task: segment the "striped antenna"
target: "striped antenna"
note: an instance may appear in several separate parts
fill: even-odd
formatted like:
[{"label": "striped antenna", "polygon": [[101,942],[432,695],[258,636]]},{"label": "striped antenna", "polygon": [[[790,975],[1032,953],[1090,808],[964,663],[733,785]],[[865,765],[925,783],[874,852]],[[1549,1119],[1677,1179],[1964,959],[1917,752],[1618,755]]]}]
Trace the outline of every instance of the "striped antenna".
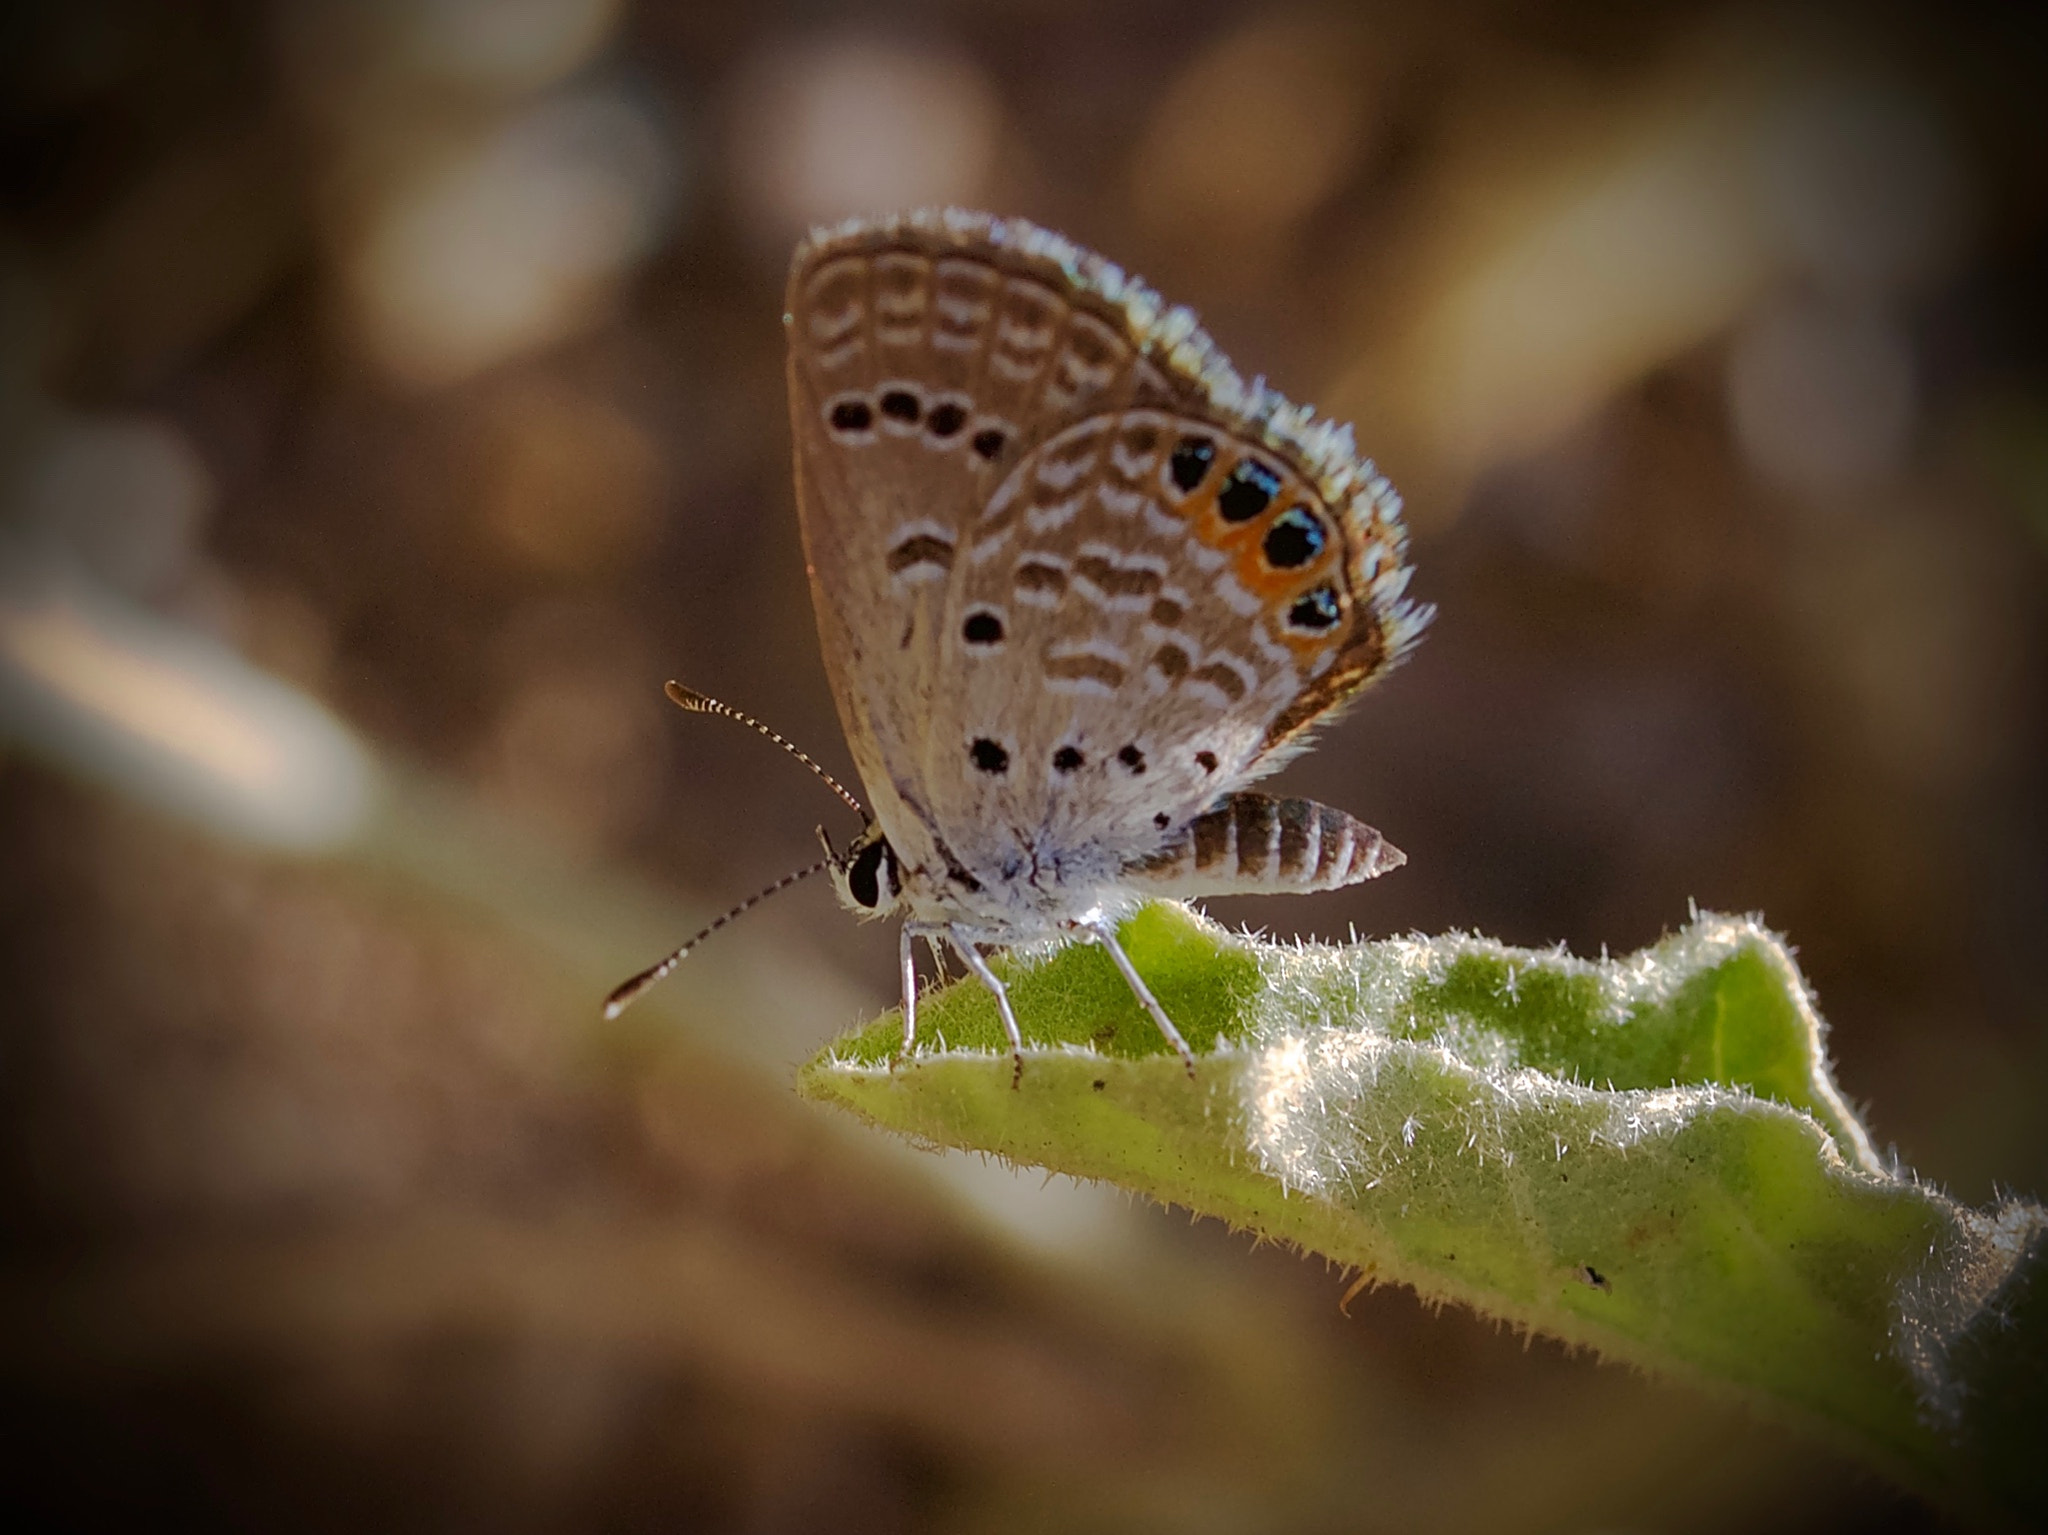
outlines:
[{"label": "striped antenna", "polygon": [[867,814],[860,802],[837,780],[811,757],[761,721],[718,700],[672,680],[665,684],[665,694],[686,712],[719,715],[747,726],[781,748],[812,772],[865,822]]},{"label": "striped antenna", "polygon": [[828,857],[782,878],[726,912],[656,964],[632,977],[612,991],[604,1003],[603,1016],[608,1020],[616,1019],[639,995],[672,972],[698,944],[757,905],[790,886],[836,866],[838,859]]}]

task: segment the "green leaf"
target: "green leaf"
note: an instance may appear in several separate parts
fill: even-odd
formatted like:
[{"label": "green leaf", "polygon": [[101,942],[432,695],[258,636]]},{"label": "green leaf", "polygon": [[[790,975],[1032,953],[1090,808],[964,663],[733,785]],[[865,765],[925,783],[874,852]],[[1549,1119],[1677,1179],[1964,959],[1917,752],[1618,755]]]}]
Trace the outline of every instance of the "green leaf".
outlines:
[{"label": "green leaf", "polygon": [[1192,1085],[1102,951],[1081,945],[993,961],[1009,985],[1029,1048],[1016,1090],[993,998],[970,981],[921,999],[918,1051],[899,1062],[900,1014],[882,1016],[807,1064],[801,1089],[915,1138],[1110,1181],[1355,1266],[1371,1282],[1397,1282],[1652,1370],[1726,1388],[1845,1442],[1887,1473],[1968,1511],[2048,1514],[2048,1486],[2040,1470],[2048,1213],[2021,1201],[1976,1213],[1882,1162],[1831,1078],[1819,1016],[1786,946],[1753,921],[1704,914],[1666,941],[1625,959],[1591,962],[1457,935],[1334,946],[1279,946],[1236,937],[1179,906],[1153,903],[1123,924],[1122,942],[1200,1058]]}]

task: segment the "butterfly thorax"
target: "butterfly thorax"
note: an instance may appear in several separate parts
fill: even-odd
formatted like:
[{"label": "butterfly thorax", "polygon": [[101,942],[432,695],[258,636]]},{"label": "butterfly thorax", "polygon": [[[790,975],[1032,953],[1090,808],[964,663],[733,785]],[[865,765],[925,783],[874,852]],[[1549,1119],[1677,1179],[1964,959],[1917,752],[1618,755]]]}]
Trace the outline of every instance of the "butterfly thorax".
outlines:
[{"label": "butterfly thorax", "polygon": [[922,853],[901,854],[879,827],[870,827],[850,848],[834,878],[843,904],[863,917],[899,914],[919,927],[965,926],[997,943],[1027,942],[1124,910],[1138,900],[1123,878],[1133,860],[1098,843],[1058,848],[1018,838],[1006,852],[965,861],[939,838],[913,830],[903,840]]}]

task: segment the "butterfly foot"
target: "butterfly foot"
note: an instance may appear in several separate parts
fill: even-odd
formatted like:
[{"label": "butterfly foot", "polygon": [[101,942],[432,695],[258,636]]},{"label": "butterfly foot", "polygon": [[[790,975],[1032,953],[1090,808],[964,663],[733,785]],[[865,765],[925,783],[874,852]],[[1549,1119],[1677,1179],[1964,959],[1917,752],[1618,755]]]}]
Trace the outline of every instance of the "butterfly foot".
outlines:
[{"label": "butterfly foot", "polygon": [[971,931],[955,926],[948,934],[953,947],[974,974],[994,996],[1010,1048],[1013,1065],[1012,1090],[1020,1089],[1023,1069],[1022,1036],[1005,984],[992,970],[977,949]]},{"label": "butterfly foot", "polygon": [[893,1077],[899,1063],[907,1059],[914,1050],[918,983],[913,954],[913,934],[907,923],[899,932],[899,954],[901,971],[903,1032],[898,1050],[891,1055],[889,1069]]},{"label": "butterfly foot", "polygon": [[1136,997],[1150,1015],[1166,1041],[1179,1056],[1191,1082],[1197,1080],[1196,1065],[1192,1051],[1161,1005],[1154,996],[1117,940],[1113,927],[1106,921],[1085,928],[1089,935],[1106,950]]}]

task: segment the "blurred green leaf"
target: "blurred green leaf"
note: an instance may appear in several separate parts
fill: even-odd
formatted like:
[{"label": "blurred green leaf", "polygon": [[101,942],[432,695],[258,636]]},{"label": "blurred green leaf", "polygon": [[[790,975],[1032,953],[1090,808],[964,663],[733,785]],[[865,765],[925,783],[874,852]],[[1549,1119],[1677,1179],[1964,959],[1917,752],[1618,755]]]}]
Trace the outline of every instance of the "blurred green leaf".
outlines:
[{"label": "blurred green leaf", "polygon": [[2040,1270],[2048,1250],[2048,1212],[2020,1201],[1976,1213],[1882,1162],[1831,1078],[1819,1016],[1786,946],[1753,921],[1710,915],[1635,956],[1593,962],[1456,935],[1334,946],[1277,946],[1236,937],[1179,906],[1152,904],[1124,923],[1123,943],[1201,1058],[1193,1085],[1101,951],[1084,945],[999,960],[1031,1047],[1016,1090],[993,999],[969,981],[923,999],[918,1053],[896,1062],[901,1016],[892,1012],[837,1043],[802,1069],[801,1089],[915,1138],[1114,1182],[1354,1266],[1371,1282],[1395,1282],[1646,1368],[1726,1388],[1851,1445],[1888,1474],[1969,1511],[2048,1514],[2048,1486],[2038,1468],[2044,1363]]}]

